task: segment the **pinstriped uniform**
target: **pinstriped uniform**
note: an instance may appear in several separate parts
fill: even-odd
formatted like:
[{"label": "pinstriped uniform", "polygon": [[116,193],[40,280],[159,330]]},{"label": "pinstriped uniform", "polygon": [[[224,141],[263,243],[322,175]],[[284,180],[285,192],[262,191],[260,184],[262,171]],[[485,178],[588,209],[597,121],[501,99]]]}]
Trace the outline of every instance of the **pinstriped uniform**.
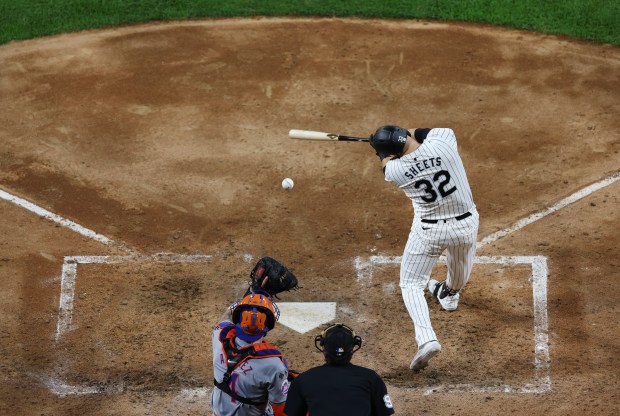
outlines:
[{"label": "pinstriped uniform", "polygon": [[[450,128],[434,128],[429,131],[423,143],[415,150],[401,157],[389,161],[385,167],[385,180],[393,183],[403,190],[412,201],[414,212],[414,218],[402,258],[400,272],[400,285],[404,302],[410,316],[414,322],[416,342],[420,346],[437,338],[430,321],[428,305],[424,296],[424,290],[431,276],[431,272],[439,257],[445,250],[448,271],[446,282],[449,287],[456,290],[462,289],[468,281],[472,269],[479,222],[479,218],[462,161],[458,153],[456,137]],[[469,212],[471,215],[459,220],[455,218]]]}]

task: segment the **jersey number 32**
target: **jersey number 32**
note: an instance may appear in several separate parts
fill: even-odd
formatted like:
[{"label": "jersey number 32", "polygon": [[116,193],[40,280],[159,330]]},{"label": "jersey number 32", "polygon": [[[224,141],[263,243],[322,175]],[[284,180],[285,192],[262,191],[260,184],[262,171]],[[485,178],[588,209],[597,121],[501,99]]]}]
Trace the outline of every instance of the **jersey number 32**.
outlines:
[{"label": "jersey number 32", "polygon": [[426,179],[417,180],[414,184],[415,189],[421,189],[426,193],[421,198],[424,202],[431,203],[437,200],[438,197],[437,190],[442,198],[448,196],[457,190],[456,186],[446,189],[450,181],[451,177],[448,171],[444,170],[436,172],[433,178],[433,183]]}]

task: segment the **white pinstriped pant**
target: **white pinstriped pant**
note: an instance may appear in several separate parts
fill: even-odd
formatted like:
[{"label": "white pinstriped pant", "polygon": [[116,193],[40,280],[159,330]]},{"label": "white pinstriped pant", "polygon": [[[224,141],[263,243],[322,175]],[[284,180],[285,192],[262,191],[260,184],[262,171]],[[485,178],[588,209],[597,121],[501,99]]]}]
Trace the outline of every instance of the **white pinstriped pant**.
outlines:
[{"label": "white pinstriped pant", "polygon": [[422,223],[418,218],[414,219],[406,246],[402,258],[400,272],[400,287],[405,305],[414,324],[416,344],[420,346],[429,341],[438,340],[431,324],[428,305],[424,295],[424,291],[431,276],[432,270],[441,254],[446,250],[446,260],[448,272],[446,278],[448,287],[459,290],[465,286],[469,279],[473,265],[479,221],[478,211],[474,208],[470,211],[473,215],[460,221],[453,219],[445,221],[441,220],[436,224]]}]

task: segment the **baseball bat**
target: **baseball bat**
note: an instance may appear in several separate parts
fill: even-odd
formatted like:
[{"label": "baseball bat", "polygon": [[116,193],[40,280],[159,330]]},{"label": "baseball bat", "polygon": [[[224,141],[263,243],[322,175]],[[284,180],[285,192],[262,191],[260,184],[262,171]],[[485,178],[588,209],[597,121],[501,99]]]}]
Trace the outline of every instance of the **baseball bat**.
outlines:
[{"label": "baseball bat", "polygon": [[323,132],[315,131],[293,129],[289,131],[289,137],[295,139],[315,140],[334,141],[355,141],[368,142],[370,138],[364,138]]}]

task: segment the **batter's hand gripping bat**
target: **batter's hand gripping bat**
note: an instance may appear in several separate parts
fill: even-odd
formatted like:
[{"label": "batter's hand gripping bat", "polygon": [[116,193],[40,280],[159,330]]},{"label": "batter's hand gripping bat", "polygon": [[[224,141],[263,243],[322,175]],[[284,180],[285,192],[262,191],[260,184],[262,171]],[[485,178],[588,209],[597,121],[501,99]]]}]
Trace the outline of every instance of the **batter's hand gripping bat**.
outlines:
[{"label": "batter's hand gripping bat", "polygon": [[354,137],[353,136],[341,135],[316,131],[302,130],[293,129],[289,131],[289,137],[295,139],[315,140],[334,141],[356,141],[367,142],[371,139],[368,138]]}]

